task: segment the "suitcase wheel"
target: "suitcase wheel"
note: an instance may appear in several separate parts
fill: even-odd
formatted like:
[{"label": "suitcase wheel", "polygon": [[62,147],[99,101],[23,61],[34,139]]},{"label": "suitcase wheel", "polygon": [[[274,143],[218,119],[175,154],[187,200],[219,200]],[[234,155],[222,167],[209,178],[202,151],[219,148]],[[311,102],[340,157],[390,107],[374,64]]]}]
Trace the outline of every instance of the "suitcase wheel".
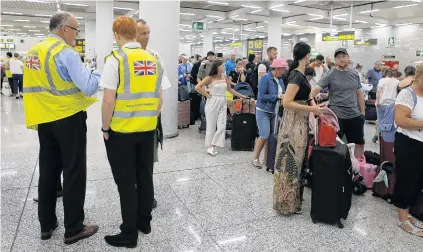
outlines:
[{"label": "suitcase wheel", "polygon": [[189,125],[186,125],[182,126],[178,126],[178,130],[179,129],[189,128]]},{"label": "suitcase wheel", "polygon": [[344,228],[344,227],[343,223],[339,220],[337,224],[337,225],[340,229]]},{"label": "suitcase wheel", "polygon": [[313,218],[312,217],[312,221],[315,225],[317,222],[317,220]]}]

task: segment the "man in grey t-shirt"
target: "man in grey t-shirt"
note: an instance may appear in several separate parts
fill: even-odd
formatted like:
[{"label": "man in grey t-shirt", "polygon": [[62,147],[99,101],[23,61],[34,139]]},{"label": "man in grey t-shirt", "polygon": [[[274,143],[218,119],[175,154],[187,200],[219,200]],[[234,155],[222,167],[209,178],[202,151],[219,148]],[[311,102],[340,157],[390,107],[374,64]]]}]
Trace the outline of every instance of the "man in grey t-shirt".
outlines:
[{"label": "man in grey t-shirt", "polygon": [[338,118],[340,129],[338,134],[341,139],[345,133],[348,143],[356,143],[355,156],[358,157],[364,154],[364,138],[365,106],[364,97],[360,89],[361,89],[360,77],[356,71],[349,68],[348,64],[349,60],[349,56],[347,50],[344,48],[340,48],[335,51],[335,55],[336,68],[333,69],[325,74],[322,78],[312,89],[310,94],[310,98],[314,98],[322,89],[327,88],[329,91],[329,106],[334,112]]}]

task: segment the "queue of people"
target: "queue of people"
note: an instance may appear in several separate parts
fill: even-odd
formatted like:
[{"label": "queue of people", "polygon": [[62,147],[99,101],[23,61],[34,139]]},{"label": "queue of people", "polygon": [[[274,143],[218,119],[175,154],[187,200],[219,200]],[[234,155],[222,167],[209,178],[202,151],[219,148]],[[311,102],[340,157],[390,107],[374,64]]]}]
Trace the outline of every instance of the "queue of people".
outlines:
[{"label": "queue of people", "polygon": [[[137,21],[125,16],[115,18],[112,29],[119,49],[107,57],[102,75],[85,68],[78,54],[72,47],[79,32],[77,18],[71,13],[60,11],[51,17],[49,27],[51,35],[28,50],[28,57],[37,60],[40,64],[9,64],[13,80],[17,80],[16,91],[25,93],[24,106],[26,124],[29,129],[37,129],[40,144],[39,163],[40,174],[38,192],[38,216],[41,228],[40,239],[49,240],[59,225],[56,210],[57,184],[63,171],[64,243],[71,244],[94,235],[100,226],[84,224],[84,205],[87,175],[86,150],[87,108],[98,100],[92,97],[101,85],[104,90],[102,108],[102,131],[108,159],[120,198],[122,221],[119,234],[104,236],[105,241],[111,246],[134,248],[138,242],[138,230],[147,235],[151,232],[152,210],[157,203],[154,198],[153,169],[155,160],[163,90],[170,87],[162,59],[158,53],[148,47],[150,32],[147,22],[141,19]],[[217,156],[219,147],[224,147],[225,139],[227,104],[226,91],[243,100],[247,97],[234,90],[234,86],[249,79],[253,87],[255,82],[257,91],[256,116],[259,136],[256,142],[253,157],[253,165],[257,168],[263,167],[260,157],[263,148],[266,156],[266,143],[277,120],[279,110],[283,109],[278,135],[278,146],[275,158],[274,209],[282,215],[301,214],[303,187],[302,183],[303,165],[307,151],[307,142],[309,130],[309,114],[322,115],[325,104],[316,104],[315,97],[324,89],[329,90],[329,105],[339,119],[339,137],[346,135],[347,141],[356,144],[355,157],[363,156],[364,150],[364,120],[365,106],[359,73],[350,67],[350,54],[342,47],[334,52],[335,66],[327,58],[325,67],[321,54],[314,65],[309,67],[311,48],[307,43],[299,42],[294,46],[292,63],[279,57],[276,47],[269,47],[265,61],[237,59],[232,55],[226,63],[216,58],[214,52],[208,52],[205,60],[198,59],[192,66],[189,57],[181,55],[180,73],[183,81],[195,83],[195,91],[207,98],[205,109],[207,125],[205,144],[208,155]],[[423,65],[416,69],[406,68],[406,78],[400,83],[392,80],[392,71],[384,69],[386,81],[379,77],[379,65],[378,61],[368,81],[379,78],[377,105],[396,104],[395,119],[398,129],[395,141],[398,174],[393,203],[398,209],[399,226],[407,232],[423,237],[423,224],[408,214],[408,208],[415,204],[423,186],[423,171],[417,168],[423,161],[418,151],[423,145],[423,137],[420,132],[423,127]],[[145,74],[130,70],[138,61],[149,61],[155,68]],[[396,98],[396,90],[403,89]],[[315,84],[309,83],[314,78]]]}]

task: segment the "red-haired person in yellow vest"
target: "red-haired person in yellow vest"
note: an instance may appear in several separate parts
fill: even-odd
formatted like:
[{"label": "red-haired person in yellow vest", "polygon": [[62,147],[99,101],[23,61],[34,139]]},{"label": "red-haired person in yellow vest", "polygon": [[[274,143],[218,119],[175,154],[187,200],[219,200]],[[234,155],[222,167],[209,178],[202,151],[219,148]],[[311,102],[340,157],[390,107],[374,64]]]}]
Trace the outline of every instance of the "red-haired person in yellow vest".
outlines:
[{"label": "red-haired person in yellow vest", "polygon": [[114,36],[119,49],[112,52],[106,59],[103,71],[103,76],[100,86],[104,88],[104,93],[102,109],[102,128],[107,155],[118,190],[120,198],[122,221],[120,234],[104,236],[106,241],[110,246],[133,248],[137,246],[138,234],[139,230],[146,234],[151,232],[150,222],[152,218],[151,214],[154,197],[152,172],[154,161],[155,134],[161,103],[161,85],[163,73],[163,69],[158,58],[142,48],[137,39],[136,21],[129,17],[122,16],[115,19],[113,26]]},{"label": "red-haired person in yellow vest", "polygon": [[65,244],[71,244],[97,233],[98,225],[84,225],[84,206],[86,189],[87,167],[86,159],[87,127],[86,123],[87,115],[85,110],[98,99],[89,97],[97,93],[100,77],[100,73],[92,73],[84,67],[78,54],[73,47],[76,38],[79,32],[78,22],[75,16],[67,12],[57,12],[51,17],[49,26],[50,34],[47,38],[33,46],[28,52],[24,66],[24,111],[27,128],[38,129],[38,133],[40,145],[39,162],[39,182],[38,193],[39,199],[38,214],[41,227],[41,239],[45,240],[50,238],[59,224],[56,214],[56,200],[57,182],[63,169],[63,189],[64,223],[65,232],[64,237]]}]

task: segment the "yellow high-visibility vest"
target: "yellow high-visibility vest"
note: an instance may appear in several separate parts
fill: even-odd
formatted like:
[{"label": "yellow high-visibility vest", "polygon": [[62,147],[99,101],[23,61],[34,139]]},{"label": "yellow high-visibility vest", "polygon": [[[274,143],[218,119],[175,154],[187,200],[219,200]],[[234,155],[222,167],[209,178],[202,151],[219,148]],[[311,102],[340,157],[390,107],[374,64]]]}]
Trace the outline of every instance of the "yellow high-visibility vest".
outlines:
[{"label": "yellow high-visibility vest", "polygon": [[69,48],[75,50],[66,44],[60,39],[48,36],[45,40],[37,44],[28,51],[24,67],[24,80],[23,84],[24,98],[24,110],[27,128],[37,129],[38,124],[46,123],[59,120],[68,117],[86,109],[91,105],[97,101],[97,99],[88,97],[82,92],[77,87],[73,82],[68,82],[62,79],[59,74],[55,64],[54,57],[64,49]]},{"label": "yellow high-visibility vest", "polygon": [[[6,59],[5,66],[5,74],[7,78],[12,78],[12,74],[10,70],[10,65],[9,63],[10,59]],[[9,83],[9,85],[12,85],[12,83]]]},{"label": "yellow high-visibility vest", "polygon": [[158,118],[158,108],[159,104],[161,80],[163,72],[162,67],[156,57],[140,48],[122,48],[111,53],[119,61],[119,84],[116,93],[117,93],[114,111],[110,127],[113,131],[125,133],[142,132],[151,131],[156,129]]}]

